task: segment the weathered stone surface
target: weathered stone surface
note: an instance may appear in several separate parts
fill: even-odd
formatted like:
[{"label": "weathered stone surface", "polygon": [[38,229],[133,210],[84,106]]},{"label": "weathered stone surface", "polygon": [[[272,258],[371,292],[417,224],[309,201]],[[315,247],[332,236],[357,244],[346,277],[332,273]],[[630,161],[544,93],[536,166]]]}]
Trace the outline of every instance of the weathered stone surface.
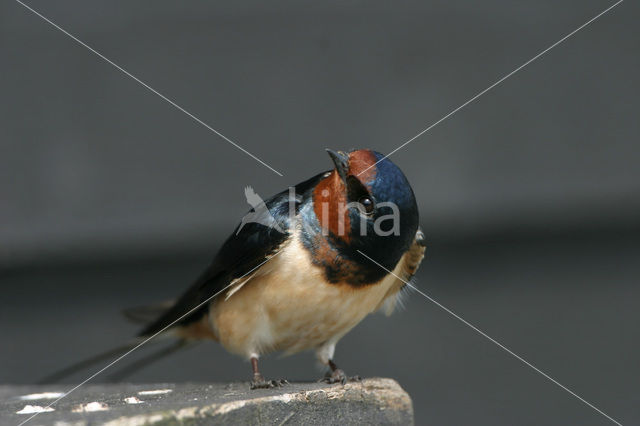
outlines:
[{"label": "weathered stone surface", "polygon": [[[413,424],[413,409],[410,397],[393,379],[374,378],[344,385],[330,385],[319,383],[292,383],[279,388],[267,390],[250,390],[248,383],[214,384],[164,384],[142,385],[125,384],[85,385],[52,406],[53,410],[40,413],[27,424],[33,425],[84,426],[99,424],[114,426],[163,425],[187,424],[191,425],[242,424],[277,425],[288,424],[334,425],[365,424]],[[72,386],[0,386],[0,425],[18,424],[28,419],[38,408],[43,409]]]}]

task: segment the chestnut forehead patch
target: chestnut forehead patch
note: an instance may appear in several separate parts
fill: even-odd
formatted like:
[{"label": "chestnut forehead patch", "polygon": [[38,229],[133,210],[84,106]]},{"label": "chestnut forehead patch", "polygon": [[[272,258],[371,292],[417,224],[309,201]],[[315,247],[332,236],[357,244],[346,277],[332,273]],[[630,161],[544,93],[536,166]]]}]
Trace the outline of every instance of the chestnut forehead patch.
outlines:
[{"label": "chestnut forehead patch", "polygon": [[349,174],[357,177],[362,183],[366,185],[374,179],[376,175],[376,168],[374,165],[378,160],[376,155],[371,150],[358,150],[349,154]]}]

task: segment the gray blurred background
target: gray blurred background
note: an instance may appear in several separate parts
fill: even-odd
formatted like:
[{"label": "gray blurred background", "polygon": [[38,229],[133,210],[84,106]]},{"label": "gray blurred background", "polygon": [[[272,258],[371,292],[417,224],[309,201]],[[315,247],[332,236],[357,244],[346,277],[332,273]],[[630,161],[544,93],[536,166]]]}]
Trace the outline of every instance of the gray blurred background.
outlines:
[{"label": "gray blurred background", "polygon": [[[120,317],[120,309],[173,297],[189,285],[247,209],[242,189],[249,184],[265,197],[331,166],[324,149],[372,148],[387,153],[612,4],[602,1],[275,2],[63,1],[30,0],[28,4],[283,173],[279,177],[13,1],[0,2],[0,334],[0,383],[30,383],[57,368],[122,342],[138,330]],[[640,181],[638,131],[640,51],[639,5],[627,1],[391,157],[412,182],[430,247],[416,282],[424,291],[622,423],[640,423],[639,363]],[[600,425],[612,423],[416,293],[408,298],[405,309],[389,318],[373,315],[341,341],[335,359],[349,374],[395,377],[413,396],[418,424],[565,424]],[[250,367],[215,344],[205,344],[164,361],[131,377],[132,382],[247,380]],[[309,353],[286,359],[268,357],[262,367],[269,376],[309,381],[321,375]]]}]

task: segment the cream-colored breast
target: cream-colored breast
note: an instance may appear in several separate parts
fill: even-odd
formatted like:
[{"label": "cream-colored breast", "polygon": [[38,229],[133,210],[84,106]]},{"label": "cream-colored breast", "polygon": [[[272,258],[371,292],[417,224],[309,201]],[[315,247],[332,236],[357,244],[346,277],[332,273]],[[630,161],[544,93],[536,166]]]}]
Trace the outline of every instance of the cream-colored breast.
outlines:
[{"label": "cream-colored breast", "polygon": [[343,284],[330,284],[325,281],[322,269],[311,263],[309,254],[302,245],[298,237],[294,236],[279,253],[262,267],[245,283],[239,288],[230,288],[226,298],[220,298],[212,303],[210,317],[213,328],[221,343],[227,350],[247,357],[274,351],[294,352],[318,347],[331,339],[336,341],[362,320],[365,316],[378,308],[386,297],[396,297],[392,287],[397,286],[397,279],[390,275],[377,284],[356,288]]}]

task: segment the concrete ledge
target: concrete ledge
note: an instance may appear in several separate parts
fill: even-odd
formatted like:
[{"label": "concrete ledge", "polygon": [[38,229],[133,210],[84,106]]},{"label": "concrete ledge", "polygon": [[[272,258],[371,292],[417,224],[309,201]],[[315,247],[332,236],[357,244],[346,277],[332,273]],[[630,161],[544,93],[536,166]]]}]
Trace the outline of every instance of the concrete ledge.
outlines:
[{"label": "concrete ledge", "polygon": [[[114,426],[168,425],[183,424],[195,425],[228,424],[248,424],[271,425],[294,424],[340,425],[361,424],[413,424],[413,407],[409,396],[393,379],[376,378],[343,385],[330,385],[319,383],[294,383],[272,390],[249,390],[249,383],[215,384],[163,384],[143,385],[121,384],[85,385],[53,406],[53,411],[44,411],[28,423],[34,425],[52,424],[58,426],[85,426],[99,424]],[[72,386],[0,386],[0,424],[18,424],[44,408]]]}]

